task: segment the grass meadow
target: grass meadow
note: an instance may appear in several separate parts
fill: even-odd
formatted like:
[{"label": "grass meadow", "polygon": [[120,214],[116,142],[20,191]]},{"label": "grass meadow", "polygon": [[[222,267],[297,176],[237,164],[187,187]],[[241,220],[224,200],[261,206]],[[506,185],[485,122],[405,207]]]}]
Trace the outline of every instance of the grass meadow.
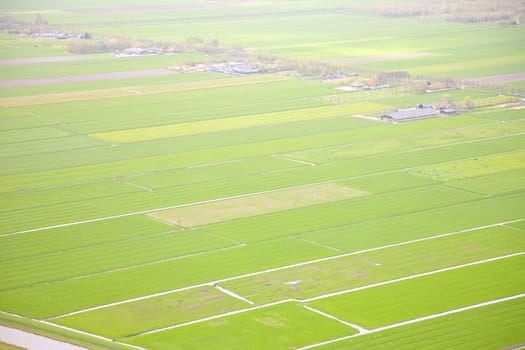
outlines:
[{"label": "grass meadow", "polygon": [[[484,349],[513,348],[524,343],[525,161],[525,110],[506,103],[510,97],[492,89],[461,89],[417,95],[396,86],[381,90],[353,92],[333,89],[353,80],[315,81],[284,72],[242,76],[205,72],[140,78],[0,88],[0,323],[79,344],[90,349],[407,349]],[[524,71],[523,26],[454,23],[354,14],[342,0],[201,3],[155,0],[140,10],[116,10],[135,1],[99,2],[52,0],[41,4],[32,1],[0,5],[1,12],[19,19],[34,20],[34,10],[67,10],[42,13],[48,22],[97,35],[119,35],[177,42],[192,36],[219,40],[221,45],[239,45],[253,51],[297,59],[319,60],[384,71],[404,70],[416,74],[463,79]],[[12,64],[9,59],[68,56],[65,42],[22,37],[2,32],[0,36],[0,82],[164,68],[168,65],[226,59],[195,53],[119,58],[99,53],[64,62]],[[375,117],[389,110],[451,98],[458,107],[468,95],[477,107],[456,115],[393,124]]]}]

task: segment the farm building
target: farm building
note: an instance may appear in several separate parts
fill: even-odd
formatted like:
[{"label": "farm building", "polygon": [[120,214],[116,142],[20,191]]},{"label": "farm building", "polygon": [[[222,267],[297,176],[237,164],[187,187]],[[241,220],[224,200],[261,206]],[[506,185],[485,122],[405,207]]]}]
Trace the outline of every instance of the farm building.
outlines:
[{"label": "farm building", "polygon": [[257,65],[249,63],[237,62],[231,62],[225,70],[225,72],[232,74],[252,74],[259,73],[260,71],[259,67]]},{"label": "farm building", "polygon": [[457,114],[457,110],[454,108],[449,107],[447,108],[440,108],[440,113],[444,114],[449,115]]},{"label": "farm building", "polygon": [[147,55],[157,55],[166,53],[166,50],[158,48],[126,48],[128,49],[114,51],[112,54],[116,56],[128,56]]},{"label": "farm building", "polygon": [[383,119],[390,120],[394,122],[400,122],[412,120],[424,119],[439,116],[439,112],[430,107],[422,106],[419,107],[400,110],[394,110],[380,117]]}]

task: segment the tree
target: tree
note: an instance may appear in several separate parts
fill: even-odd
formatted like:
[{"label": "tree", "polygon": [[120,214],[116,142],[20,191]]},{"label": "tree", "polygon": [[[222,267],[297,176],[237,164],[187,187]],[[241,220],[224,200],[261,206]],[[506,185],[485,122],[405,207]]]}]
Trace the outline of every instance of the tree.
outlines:
[{"label": "tree", "polygon": [[475,108],[475,104],[472,100],[470,96],[465,96],[463,100],[463,109],[468,110],[473,109]]},{"label": "tree", "polygon": [[204,41],[201,37],[197,36],[189,36],[191,37],[187,37],[186,42],[189,44],[200,44],[204,43]]},{"label": "tree", "polygon": [[39,25],[37,26],[43,25],[47,25],[48,23],[47,21],[43,19],[42,15],[39,13],[37,13],[35,17],[34,24]]},{"label": "tree", "polygon": [[442,95],[439,103],[440,107],[447,108],[454,108],[454,101],[452,96],[448,94],[444,94],[446,95]]},{"label": "tree", "polygon": [[208,42],[208,46],[209,45],[213,47],[217,47],[219,46],[219,42],[218,39],[214,38],[212,39]]},{"label": "tree", "polygon": [[420,81],[413,81],[409,83],[408,89],[413,92],[417,94],[421,94],[425,92],[427,87],[426,82],[424,81],[418,80]]},{"label": "tree", "polygon": [[430,90],[440,90],[445,88],[445,85],[441,82],[435,82],[428,86],[429,91]]}]

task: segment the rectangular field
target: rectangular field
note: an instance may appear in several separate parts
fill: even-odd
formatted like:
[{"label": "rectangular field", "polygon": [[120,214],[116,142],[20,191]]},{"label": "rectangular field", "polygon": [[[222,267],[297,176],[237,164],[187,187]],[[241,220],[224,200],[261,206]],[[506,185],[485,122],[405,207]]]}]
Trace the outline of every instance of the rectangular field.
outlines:
[{"label": "rectangular field", "polygon": [[281,190],[264,194],[257,194],[238,198],[228,199],[210,203],[200,204],[192,206],[166,210],[158,212],[152,212],[147,216],[163,221],[185,227],[199,226],[246,217],[255,216],[323,203],[332,202],[363,196],[369,193],[363,191],[352,189],[348,187],[328,183],[325,184]]},{"label": "rectangular field", "polygon": [[294,209],[284,212],[273,213],[204,226],[202,229],[240,241],[247,242],[266,240],[279,237],[346,225],[369,220],[378,219],[382,217],[399,215],[452,205],[464,202],[470,202],[482,199],[479,195],[444,187],[437,185],[425,187],[348,199],[335,202]]},{"label": "rectangular field", "polygon": [[[174,349],[196,349],[204,347],[214,347],[234,349],[245,349],[249,347],[255,349],[265,349],[272,347],[281,349],[298,347],[331,338],[355,333],[355,330],[338,322],[316,314],[297,304],[286,303],[281,305],[274,306],[200,323],[192,327],[183,327],[152,334],[135,337],[128,339],[131,343],[147,347],[151,349],[162,349],[168,346]],[[201,340],[196,344],[192,339],[196,336]],[[255,336],[257,343],[252,342]]]},{"label": "rectangular field", "polygon": [[369,349],[387,350],[393,348],[403,348],[415,346],[419,348],[434,350],[445,348],[453,348],[463,350],[467,350],[473,347],[479,349],[500,349],[510,346],[515,348],[523,346],[523,338],[520,331],[525,325],[523,314],[525,310],[525,301],[523,297],[517,299],[486,306],[412,324],[395,327],[377,333],[367,334],[345,340],[344,338],[331,344],[323,345],[315,348],[322,350]]},{"label": "rectangular field", "polygon": [[190,123],[182,123],[150,128],[132,129],[107,133],[90,134],[91,137],[103,140],[112,143],[121,143],[136,142],[154,139],[167,138],[197,134],[264,126],[279,123],[287,123],[314,119],[335,117],[344,115],[348,116],[366,111],[380,110],[385,107],[381,105],[363,104],[362,105],[356,104],[350,107],[345,105],[333,106],[326,106],[322,107],[296,110],[283,112],[267,113],[229,118],[215,119],[207,121],[201,121]]},{"label": "rectangular field", "polygon": [[290,298],[305,300],[325,294],[332,293],[413,275],[499,256],[522,252],[525,244],[522,233],[508,228],[493,227],[459,234],[446,235],[432,239],[382,246],[343,255],[339,258],[313,263],[226,282],[221,285],[254,302],[262,304]]},{"label": "rectangular field", "polygon": [[525,260],[524,255],[509,258],[426,276],[420,278],[407,280],[398,283],[381,286],[311,301],[308,305],[341,319],[357,324],[367,329],[374,329],[405,321],[502,298],[520,294],[522,290],[522,267]]},{"label": "rectangular field", "polygon": [[[281,240],[237,247],[233,249],[229,249],[160,262],[156,264],[143,265],[132,268],[109,271],[105,273],[58,280],[18,289],[0,291],[0,306],[5,310],[35,317],[44,318],[61,315],[66,313],[147,295],[181,288],[248,273],[259,270],[264,270],[334,255],[334,250],[291,238]],[[64,289],[69,292],[64,295]]]}]

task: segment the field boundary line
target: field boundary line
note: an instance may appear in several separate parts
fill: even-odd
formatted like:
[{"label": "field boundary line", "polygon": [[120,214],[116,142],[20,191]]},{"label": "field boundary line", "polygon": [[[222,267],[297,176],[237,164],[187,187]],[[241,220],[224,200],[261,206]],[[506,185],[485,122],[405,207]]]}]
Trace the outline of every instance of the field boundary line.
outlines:
[{"label": "field boundary line", "polygon": [[[357,159],[362,159],[378,157],[389,155],[394,155],[410,153],[453,146],[494,140],[525,135],[525,131],[524,132],[516,133],[497,136],[493,136],[477,139],[468,140],[452,143],[443,144],[398,151],[392,152],[387,152],[354,157],[335,161],[329,161],[319,164],[321,165],[338,163],[342,161],[347,161]],[[493,156],[510,153],[521,152],[525,149],[523,148],[519,148],[508,151],[497,152],[478,156],[471,156],[457,159],[441,161],[433,163],[420,165],[392,170],[388,170],[383,172],[394,171],[399,171],[442,164],[450,162],[454,162],[468,160],[475,158],[480,158]],[[367,175],[372,175],[381,174],[381,172],[376,173],[366,174]],[[348,179],[339,179],[338,181],[350,180]],[[292,151],[287,153],[293,153]]]},{"label": "field boundary line", "polygon": [[[411,169],[418,168],[419,166],[414,167],[409,167],[387,170],[364,174],[310,183],[291,186],[243,194],[194,202],[178,204],[176,205],[139,211],[101,217],[54,225],[40,227],[31,229],[0,234],[0,237],[28,233],[57,228],[73,226],[81,224],[89,223],[113,219],[131,216],[151,213],[153,212],[190,206],[217,202],[227,200],[247,197],[299,188],[318,185],[357,179],[372,176],[381,175],[398,172]],[[523,149],[493,153],[492,155],[511,153],[519,151],[523,151]],[[445,161],[422,165],[427,166],[450,162],[452,161]],[[452,160],[455,161],[465,160],[475,158],[475,156]]]},{"label": "field boundary line", "polygon": [[190,169],[199,168],[217,165],[233,163],[241,162],[246,160],[250,158],[239,158],[237,159],[229,160],[217,162],[208,163],[200,164],[184,167],[185,168]]},{"label": "field boundary line", "polygon": [[508,223],[504,224],[501,224],[501,226],[506,228],[522,232],[524,232],[525,230],[511,225],[508,225]]},{"label": "field boundary line", "polygon": [[178,292],[186,291],[203,287],[213,287],[213,282],[206,282],[204,283],[198,284],[167,291],[157,293],[133,298],[115,302],[96,306],[84,309],[56,315],[46,318],[48,320],[52,320],[64,317],[67,317],[79,314],[111,307],[138,301],[145,300]]},{"label": "field boundary line", "polygon": [[0,289],[0,291],[13,290],[21,289],[29,287],[33,287],[38,285],[45,284],[62,281],[74,280],[81,279],[104,274],[127,270],[139,267],[148,266],[166,262],[176,260],[183,259],[204,254],[217,252],[229,250],[239,248],[245,246],[245,244],[238,244],[220,248],[204,251],[178,256],[157,260],[135,265],[125,266],[109,270],[101,271],[93,273],[80,275],[59,280],[41,281],[43,282],[36,283],[30,286],[25,286],[8,289]]},{"label": "field boundary line", "polygon": [[288,157],[283,156],[276,154],[270,156],[277,158],[293,162],[307,165],[312,166],[316,166],[317,164],[310,162],[300,160]]},{"label": "field boundary line", "polygon": [[[387,170],[341,178],[322,181],[279,188],[249,193],[194,202],[184,203],[166,207],[143,210],[144,211],[131,212],[103,217],[95,218],[60,224],[53,225],[18,231],[0,234],[0,237],[35,232],[50,229],[73,226],[81,224],[89,223],[113,219],[137,215],[146,214],[159,211],[197,205],[217,202],[227,200],[247,197],[305,187],[331,183],[356,179],[372,176],[387,174],[412,169],[455,161],[466,160],[476,158],[476,156],[469,157],[452,160],[443,161],[420,166],[416,166]],[[491,152],[490,156],[494,155],[511,153],[523,151],[525,149],[518,149],[516,150],[492,153]]]},{"label": "field boundary line", "polygon": [[391,153],[392,154],[399,154],[415,152],[430,149],[442,148],[445,147],[459,145],[472,143],[481,142],[489,140],[500,139],[510,137],[525,135],[525,132],[520,132],[516,133],[508,134],[503,135],[491,136],[483,138],[477,139],[466,140],[457,142],[438,145],[435,145],[417,148]]},{"label": "field boundary line", "polygon": [[149,192],[151,192],[154,190],[148,187],[133,183],[134,182],[124,182],[130,186],[141,189],[145,190]]},{"label": "field boundary line", "polygon": [[[339,144],[315,147],[306,148],[298,152],[308,151],[338,148],[342,146],[348,146],[372,142],[375,142],[381,140],[395,140],[409,138],[415,136],[412,134],[408,134],[399,136],[365,140]],[[482,126],[484,127],[494,125],[498,125],[504,123],[523,121],[525,118],[521,118],[512,120],[505,121],[505,120],[472,125],[469,126],[453,127],[431,131],[426,131],[422,133],[416,135],[422,135],[433,134],[437,132],[441,133],[453,131],[458,130],[466,129],[473,126]],[[423,147],[412,149],[414,151],[420,151],[430,147],[452,145],[456,144],[457,142],[452,143]],[[463,141],[474,141],[472,140],[482,141],[496,136],[487,136],[489,137],[475,139],[465,140]],[[273,155],[275,156],[284,155],[294,153],[298,151],[291,151],[289,152],[280,153]],[[407,152],[411,150],[406,150],[404,151],[399,151],[392,153]],[[511,135],[512,134],[498,135],[501,136]]]},{"label": "field boundary line", "polygon": [[386,330],[400,327],[428,320],[437,318],[470,310],[504,302],[525,297],[525,293],[515,295],[485,302],[471,305],[447,311],[413,319],[389,325],[369,330],[365,333],[360,333],[348,336],[333,339],[326,341],[313,344],[296,349],[298,350],[305,350],[314,348],[325,345],[361,336],[367,334],[371,334],[380,332]]},{"label": "field boundary line", "polygon": [[103,340],[113,342],[113,340],[109,338],[100,335],[94,334],[80,330],[72,328],[58,324],[53,323],[43,320],[35,320],[38,322],[47,325],[53,326],[70,331],[72,331],[77,333],[94,337]]},{"label": "field boundary line", "polygon": [[345,321],[332,315],[319,310],[307,305],[301,305],[305,308],[311,311],[321,315],[327,318],[333,319],[341,323],[357,330],[358,334],[369,333],[369,330],[366,329],[356,324]]},{"label": "field boundary line", "polygon": [[[152,171],[141,173],[132,174],[116,176],[106,178],[102,178],[94,180],[82,181],[75,182],[56,185],[43,186],[39,187],[22,189],[16,191],[29,191],[41,189],[57,188],[78,185],[101,182],[106,182],[133,177],[156,174],[162,173],[178,169],[191,168],[195,168],[239,161],[262,157],[266,157],[270,155],[267,155],[229,160],[213,163],[209,163],[165,169],[160,171]],[[329,148],[335,148],[346,145],[358,144],[363,142],[352,142],[348,143],[319,147],[308,148],[305,150],[315,150]],[[505,122],[506,121],[500,121],[496,122],[491,122],[478,125],[482,126],[488,126]],[[438,131],[447,131],[468,128],[466,127],[460,127],[456,128],[441,129]],[[390,139],[395,139],[407,137],[406,135],[401,137],[387,138]],[[341,181],[348,180],[347,178],[333,180],[335,181]],[[411,168],[402,168],[394,171],[406,170]],[[283,155],[295,152],[294,151],[282,153]],[[280,157],[281,154],[275,154],[271,156]],[[377,174],[375,172],[370,174],[364,174],[369,176]],[[525,118],[513,120],[518,121],[525,120]],[[39,115],[33,113],[29,113],[35,116],[40,117]],[[430,165],[438,164],[444,162],[437,162],[439,163],[427,164]],[[369,140],[374,142],[375,140]]]},{"label": "field boundary line", "polygon": [[502,256],[494,257],[481,260],[448,267],[412,275],[381,282],[371,284],[363,286],[340,291],[326,294],[302,300],[302,302],[309,302],[354,292],[376,287],[382,286],[413,279],[416,278],[423,277],[435,274],[454,270],[466,267],[473,266],[485,263],[501,260],[518,256],[525,254],[525,250],[521,252],[513,253]]},{"label": "field boundary line", "polygon": [[[132,336],[139,336],[156,333],[163,331],[182,327],[208,321],[219,318],[230,316],[255,310],[290,302],[294,302],[302,304],[316,299],[318,297],[307,299],[300,299],[290,298],[244,309],[228,312],[182,323],[138,333]],[[471,263],[461,265],[457,265],[451,268],[444,269],[428,272],[425,274],[435,274],[454,269],[458,269],[477,264],[481,264],[492,261],[504,259],[514,256],[516,256],[516,254],[509,255],[483,260]],[[362,329],[363,331],[353,336],[376,332],[379,330],[389,329],[385,327],[395,328],[391,325],[372,330],[368,330],[360,326],[354,325]],[[430,315],[415,319],[417,320],[421,320],[433,318],[436,316]],[[385,281],[384,284],[399,282],[402,279],[395,279],[397,280]],[[450,311],[446,311],[435,315],[454,313]],[[372,288],[381,284],[370,285],[370,287],[366,286],[363,287]],[[470,307],[468,306],[457,309],[458,310],[468,309]],[[329,314],[325,314],[326,317],[331,316],[331,318],[337,319]],[[525,254],[525,252],[521,252],[517,254],[520,255]],[[406,279],[415,278],[415,277],[408,276]],[[402,325],[411,321],[403,321]],[[366,289],[364,288],[355,288],[355,290],[362,289]],[[520,295],[525,296],[525,293]]]},{"label": "field boundary line", "polygon": [[215,284],[214,287],[221,292],[230,296],[237,299],[247,303],[251,305],[255,305],[255,303],[240,295],[232,291],[220,286],[217,284]]},{"label": "field boundary line", "polygon": [[[149,213],[165,210],[216,202],[227,200],[252,196],[299,188],[317,185],[357,179],[370,176],[380,175],[427,166],[445,163],[455,161],[467,160],[479,157],[483,157],[518,152],[525,150],[523,149],[516,149],[511,151],[497,152],[482,156],[473,156],[452,160],[444,161],[417,166],[407,167],[381,171],[341,178],[291,186],[243,194],[188,203],[184,203],[166,207],[143,210],[144,211],[131,212],[103,217],[95,218],[60,224],[47,226],[1,234],[0,237],[13,235],[40,231],[44,230],[71,226],[88,223],[101,221]],[[482,141],[485,139],[480,139],[477,141]],[[327,164],[331,163],[323,163]]]},{"label": "field boundary line", "polygon": [[91,333],[76,329],[58,324],[42,320],[36,320],[39,322],[47,325],[52,326],[70,331],[81,334],[97,338],[103,340],[121,345],[127,346],[135,349],[142,350],[148,350],[148,349],[126,343],[121,342],[114,339],[112,339]]},{"label": "field boundary line", "polygon": [[299,236],[293,238],[303,241],[310,244],[320,246],[331,250],[336,251],[340,253],[344,253],[345,251],[331,246],[314,241],[306,239],[306,238]]},{"label": "field boundary line", "polygon": [[[0,313],[13,317],[31,321],[53,327],[59,328],[70,331],[75,333],[80,334],[99,339],[109,342],[133,348],[140,350],[147,350],[147,349],[119,341],[95,334],[76,329],[68,327],[54,323],[43,320],[27,317],[21,315],[0,310]],[[59,340],[47,336],[35,333],[36,334],[54,340]],[[14,327],[10,328],[19,329]],[[63,341],[62,339],[58,341]]]},{"label": "field boundary line", "polygon": [[200,323],[224,317],[232,316],[238,314],[244,313],[250,311],[274,306],[294,301],[297,301],[293,299],[286,299],[258,306],[251,307],[239,310],[232,311],[217,315],[211,316],[174,325],[164,327],[134,334],[127,338],[140,336],[157,333],[163,331]]},{"label": "field boundary line", "polygon": [[239,241],[236,240],[229,237],[217,234],[206,230],[200,227],[195,229],[208,235],[214,237],[230,242],[236,245],[242,246],[246,246],[247,244],[243,242]]},{"label": "field boundary line", "polygon": [[152,233],[147,233],[136,236],[128,237],[107,242],[100,242],[86,245],[86,246],[67,248],[55,251],[45,252],[29,256],[24,256],[16,258],[12,258],[5,260],[0,257],[0,263],[13,262],[17,262],[32,259],[30,258],[39,257],[50,256],[63,253],[77,251],[87,249],[99,248],[99,247],[114,243],[114,244],[119,243],[133,241],[143,239],[147,237],[154,237],[172,234],[179,232],[184,231],[183,229],[179,229],[174,226],[172,230],[170,230]]},{"label": "field boundary line", "polygon": [[368,174],[358,175],[344,178],[322,181],[311,183],[291,186],[263,191],[254,192],[231,196],[212,199],[188,203],[177,204],[177,205],[163,207],[134,212],[130,212],[122,214],[108,216],[60,224],[41,227],[32,229],[0,234],[0,238],[6,236],[28,233],[51,229],[65,227],[73,226],[81,224],[89,223],[137,215],[146,214],[171,209],[218,202],[228,200],[253,196],[271,193],[317,185],[325,184],[371,176],[384,174],[399,171],[403,169],[395,169]]},{"label": "field boundary line", "polygon": [[207,282],[152,294],[128,299],[92,307],[63,314],[53,316],[47,319],[54,319],[78,314],[128,303],[144,300],[156,297],[207,286],[213,286],[213,283],[222,283],[244,278],[251,277],[264,274],[312,264],[321,262],[328,261],[369,252],[425,241],[478,230],[493,227],[501,226],[508,223],[523,221],[525,218],[515,220],[477,227],[447,233],[403,242],[396,243],[379,247],[376,247],[359,251],[346,253],[289,265],[279,267],[231,277],[210,282]]}]

